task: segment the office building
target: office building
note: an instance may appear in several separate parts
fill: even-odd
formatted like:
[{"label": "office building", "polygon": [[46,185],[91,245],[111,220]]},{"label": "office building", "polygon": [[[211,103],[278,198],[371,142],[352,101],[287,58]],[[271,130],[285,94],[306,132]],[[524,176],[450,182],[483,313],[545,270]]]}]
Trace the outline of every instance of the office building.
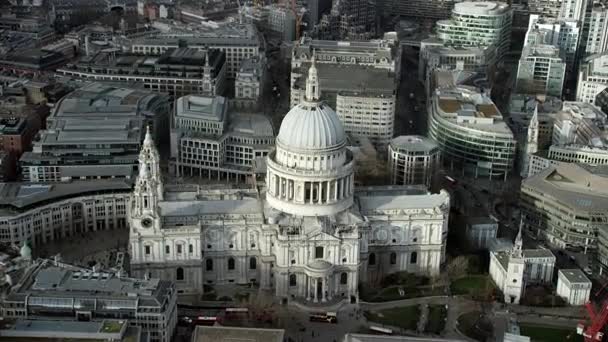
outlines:
[{"label": "office building", "polygon": [[535,14],[540,15],[544,18],[558,19],[559,17],[561,5],[561,0],[528,0],[528,10],[531,15]]},{"label": "office building", "polygon": [[488,47],[492,45],[496,48],[496,53],[497,61],[501,61],[504,55],[508,52],[510,43],[512,16],[512,11],[508,4],[501,2],[477,2],[463,1],[454,5],[450,19],[437,21],[436,25],[437,37],[448,46],[461,47]]},{"label": "office building", "polygon": [[50,184],[13,182],[0,184],[0,242],[20,246],[27,241],[35,248],[51,242],[64,240],[77,235],[96,231],[127,228],[126,213],[126,206],[131,188],[131,184],[121,179],[114,180],[76,181]]},{"label": "office building", "polygon": [[314,27],[313,34],[316,38],[327,40],[368,40],[376,37],[377,31],[377,13],[376,0],[342,0],[338,1],[333,1],[330,13],[323,15],[319,23]]},{"label": "office building", "polygon": [[10,177],[6,177],[5,181],[12,180],[17,173],[17,161],[25,151],[31,148],[31,143],[36,133],[36,130],[32,129],[31,124],[28,124],[28,120],[24,118],[14,117],[7,118],[0,118],[0,152],[6,153],[7,157],[2,166],[2,168],[9,172],[3,172],[3,176],[12,176]]},{"label": "office building", "polygon": [[[62,319],[68,322],[88,321],[105,323],[110,329],[108,318],[117,318],[128,321],[129,326],[139,327],[143,333],[148,334],[151,342],[171,342],[177,321],[177,295],[174,283],[168,280],[127,278],[120,274],[88,269],[65,264],[57,261],[39,259],[22,273],[21,279],[14,279],[14,285],[3,298],[2,315],[6,318],[25,318],[33,321],[55,319]],[[33,323],[33,326],[39,326],[45,323]],[[116,324],[110,325],[116,329]]]},{"label": "office building", "polygon": [[466,225],[466,235],[469,242],[472,247],[476,249],[486,249],[490,246],[490,242],[497,237],[498,225],[497,221],[489,217],[473,217],[468,219]]},{"label": "office building", "polygon": [[194,329],[192,342],[226,342],[244,340],[251,342],[283,342],[285,330],[281,329],[267,329],[255,328],[233,327],[211,326],[198,326]]},{"label": "office building", "polygon": [[524,43],[525,46],[532,45],[552,45],[559,48],[560,56],[567,63],[567,73],[575,72],[574,67],[575,67],[580,38],[582,34],[581,23],[573,19],[557,19],[542,17],[539,15],[530,15],[529,22]]},{"label": "office building", "polygon": [[103,341],[126,342],[148,342],[147,335],[142,334],[141,327],[129,326],[127,320],[116,320],[110,319],[99,321],[88,322],[80,321],[62,321],[52,320],[8,319],[3,321],[3,326],[0,330],[0,342],[30,342],[83,341],[94,342]]},{"label": "office building", "polygon": [[421,42],[419,61],[419,69],[418,74],[419,80],[428,84],[435,70],[439,68],[449,70],[459,70],[490,74],[492,74],[495,58],[495,49],[488,47],[476,47],[458,48],[444,45],[443,43],[435,39],[428,39]]},{"label": "office building", "polygon": [[388,71],[397,75],[399,75],[401,60],[401,48],[394,42],[387,40],[357,41],[340,41],[316,40],[309,37],[302,37],[294,46],[292,50],[291,63],[292,69],[300,67],[304,63],[310,62],[314,51],[315,58],[318,65],[323,64],[354,64],[367,66]]},{"label": "office building", "polygon": [[521,186],[521,209],[525,227],[536,237],[545,241],[556,248],[579,248],[589,254],[597,251],[597,260],[591,259],[591,265],[600,271],[608,265],[608,237],[606,233],[608,226],[608,217],[605,209],[608,204],[608,180],[599,168],[594,168],[582,165],[570,164],[560,164],[548,168],[535,175],[524,179]]},{"label": "office building", "polygon": [[31,182],[55,182],[79,179],[120,178],[130,178],[137,167],[137,155],[143,139],[146,125],[152,126],[152,129],[159,133],[167,129],[169,106],[168,97],[144,90],[137,90],[115,87],[98,83],[92,83],[67,95],[56,104],[47,120],[47,128],[39,132],[39,137],[34,141],[32,152],[25,152],[20,160],[24,180]]},{"label": "office building", "polygon": [[585,46],[585,52],[587,55],[600,54],[608,51],[608,9],[606,3],[594,2],[590,13],[586,20],[585,24],[588,26],[588,34]]},{"label": "office building", "polygon": [[[377,147],[385,149],[394,133],[394,120],[396,100],[396,87],[394,74],[382,68],[356,64],[316,63],[316,57],[314,57],[318,72],[319,82],[323,96],[323,100],[329,105],[336,108],[337,113],[347,134],[355,136],[367,137]],[[300,67],[292,68],[291,95],[291,102],[292,108],[305,98],[305,88],[308,81],[307,72],[311,63],[300,62]]]},{"label": "office building", "polygon": [[429,136],[437,142],[441,148],[444,164],[451,169],[460,168],[463,172],[479,176],[506,178],[508,174],[512,172],[516,150],[516,143],[513,133],[503,120],[502,115],[490,98],[488,94],[479,92],[477,88],[462,86],[453,86],[437,89],[430,100],[429,115]]},{"label": "office building", "polygon": [[227,66],[225,75],[229,79],[234,79],[242,61],[247,58],[261,56],[263,47],[262,39],[257,30],[253,24],[236,24],[232,23],[219,26],[212,29],[204,27],[190,30],[183,30],[186,32],[174,32],[160,33],[152,37],[147,37],[134,39],[129,43],[131,51],[136,54],[151,55],[161,55],[170,49],[175,49],[184,45],[188,47],[200,50],[217,49],[225,53]]},{"label": "office building", "polygon": [[519,63],[516,81],[516,89],[517,93],[547,95],[551,96],[561,97],[566,73],[566,64],[564,60],[561,56],[560,49],[552,45],[543,45],[531,44],[524,47]]},{"label": "office building", "polygon": [[518,304],[523,296],[526,286],[532,284],[550,284],[552,281],[556,258],[549,249],[523,249],[522,227],[521,224],[512,249],[500,252],[490,252],[490,263],[489,272],[490,276],[494,282],[503,293],[505,303]]},{"label": "office building", "polygon": [[380,11],[379,16],[390,17],[395,16],[422,21],[433,21],[447,19],[450,17],[451,11],[456,1],[452,0],[416,0],[405,2],[397,0],[377,0]]},{"label": "office building", "polygon": [[576,144],[585,146],[600,147],[605,147],[608,142],[606,136],[606,124],[608,120],[608,116],[597,107],[589,103],[565,101],[563,104],[562,110],[555,115],[553,123],[552,138],[552,145],[567,145]]},{"label": "office building", "polygon": [[201,50],[190,48],[178,48],[169,50],[157,57],[103,51],[90,56],[83,56],[76,62],[59,69],[55,72],[60,75],[95,81],[118,82],[143,85],[144,88],[159,92],[168,93],[177,97],[189,94],[205,94],[209,96],[222,95],[225,90],[226,69],[227,69],[225,53],[215,49]]},{"label": "office building", "polygon": [[559,17],[561,19],[571,19],[579,21],[580,23],[584,23],[586,19],[588,13],[593,2],[592,0],[562,0],[561,3]]},{"label": "office building", "polygon": [[[200,294],[204,284],[258,284],[261,289],[271,290],[277,299],[319,303],[333,303],[344,300],[358,301],[358,284],[381,279],[385,274],[401,271],[435,275],[444,261],[450,198],[445,190],[431,195],[424,186],[354,188],[354,158],[346,146],[346,136],[340,120],[331,107],[320,101],[319,80],[314,65],[309,70],[305,100],[290,110],[283,120],[276,140],[275,149],[266,156],[266,182],[258,187],[246,189],[163,186],[159,165],[159,156],[150,135],[146,136],[140,156],[140,171],[129,207],[131,269],[136,275],[153,274],[176,280],[177,289],[185,294]],[[384,231],[388,221],[392,227],[387,235],[378,234],[378,230]],[[212,129],[219,130],[220,123],[216,123]]]},{"label": "office building", "polygon": [[608,53],[600,53],[602,54],[593,55],[581,62],[579,70],[576,94],[576,101],[584,102],[594,104],[596,103],[597,96],[608,87]]},{"label": "office building", "polygon": [[332,6],[332,0],[307,0],[308,15],[309,23],[310,27],[314,27],[321,20],[322,16],[330,11]]},{"label": "office building", "polygon": [[415,184],[424,184],[430,189],[435,183],[437,173],[441,166],[441,151],[439,145],[433,140],[429,138],[421,136],[400,136],[391,140],[388,146],[388,158],[392,184],[402,185]]},{"label": "office building", "polygon": [[282,39],[286,41],[291,42],[296,39],[296,18],[291,8],[283,6],[277,5],[270,5],[268,9],[267,23],[267,27],[269,30],[282,35]]},{"label": "office building", "polygon": [[558,272],[557,291],[557,295],[561,297],[570,305],[579,306],[584,305],[589,302],[592,285],[591,281],[587,277],[580,269],[560,269]]},{"label": "office building", "polygon": [[187,175],[192,176],[239,181],[247,180],[252,173],[253,162],[255,158],[266,156],[274,146],[274,138],[272,125],[269,119],[262,114],[240,113],[229,110],[227,99],[223,97],[206,97],[192,95],[176,99],[175,112],[172,122],[171,133],[171,161],[174,165],[176,175],[181,176]]}]

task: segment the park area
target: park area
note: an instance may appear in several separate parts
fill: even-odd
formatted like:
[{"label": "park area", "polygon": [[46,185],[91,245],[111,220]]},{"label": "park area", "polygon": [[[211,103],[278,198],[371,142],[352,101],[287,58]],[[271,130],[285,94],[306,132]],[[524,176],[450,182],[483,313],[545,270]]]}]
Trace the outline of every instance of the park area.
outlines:
[{"label": "park area", "polygon": [[473,339],[477,341],[485,342],[490,341],[493,337],[493,326],[491,321],[484,315],[478,311],[474,311],[461,315],[458,319],[458,330],[464,334],[468,337]]},{"label": "park area", "polygon": [[405,272],[397,272],[386,276],[375,286],[360,284],[360,297],[363,302],[382,302],[422,297],[437,296],[446,294],[446,286],[439,284],[433,284],[431,280],[427,277]]},{"label": "park area", "polygon": [[451,286],[451,293],[454,295],[466,295],[474,297],[476,299],[485,300],[483,299],[491,300],[495,299],[498,294],[498,292],[493,282],[488,275],[473,275],[471,276],[465,276],[452,281]]},{"label": "park area", "polygon": [[447,309],[445,305],[430,305],[429,308],[428,318],[426,324],[424,332],[428,334],[440,335],[445,327],[447,316]]},{"label": "park area", "polygon": [[407,330],[416,330],[420,314],[419,306],[407,306],[405,307],[394,308],[375,311],[365,311],[364,314],[368,321],[386,326],[396,327]]},{"label": "park area", "polygon": [[520,324],[520,331],[522,335],[530,337],[532,342],[583,342],[584,340],[581,335],[576,334],[576,330],[574,327],[570,329],[567,328],[542,326],[526,324]]}]

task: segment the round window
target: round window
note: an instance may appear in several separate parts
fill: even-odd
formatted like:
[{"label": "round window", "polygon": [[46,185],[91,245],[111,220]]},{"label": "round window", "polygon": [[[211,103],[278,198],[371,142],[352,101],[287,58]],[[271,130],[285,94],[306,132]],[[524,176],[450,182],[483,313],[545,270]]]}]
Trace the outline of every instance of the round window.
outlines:
[{"label": "round window", "polygon": [[152,221],[150,218],[145,218],[141,220],[141,223],[144,228],[148,228],[151,227],[153,222]]}]

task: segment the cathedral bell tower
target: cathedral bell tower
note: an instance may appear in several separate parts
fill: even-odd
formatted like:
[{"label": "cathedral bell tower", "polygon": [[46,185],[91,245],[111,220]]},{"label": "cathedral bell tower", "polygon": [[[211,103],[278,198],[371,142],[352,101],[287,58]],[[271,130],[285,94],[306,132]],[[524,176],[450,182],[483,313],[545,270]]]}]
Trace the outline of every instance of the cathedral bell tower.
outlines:
[{"label": "cathedral bell tower", "polygon": [[159,154],[155,146],[148,126],[139,159],[139,173],[136,180],[130,206],[130,217],[132,228],[141,228],[145,229],[154,228],[159,228],[160,217],[158,203],[163,200],[163,189],[159,163],[160,159]]}]

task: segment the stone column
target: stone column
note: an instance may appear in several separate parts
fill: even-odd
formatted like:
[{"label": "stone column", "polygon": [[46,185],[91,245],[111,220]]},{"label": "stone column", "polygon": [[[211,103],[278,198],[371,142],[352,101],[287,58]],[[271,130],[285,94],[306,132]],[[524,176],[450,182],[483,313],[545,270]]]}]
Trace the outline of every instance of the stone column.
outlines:
[{"label": "stone column", "polygon": [[314,301],[316,304],[318,301],[318,294],[317,290],[318,286],[318,278],[314,278],[313,286],[314,288],[313,292],[314,298],[313,302]]},{"label": "stone column", "polygon": [[330,202],[331,200],[330,191],[331,185],[330,187],[331,183],[330,181],[326,181],[326,202]]},{"label": "stone column", "polygon": [[337,201],[338,199],[338,182],[339,181],[336,180],[332,181],[334,184],[334,193],[333,197],[334,201]]},{"label": "stone column", "polygon": [[332,278],[332,276],[328,276],[326,279],[327,289],[327,300],[331,301],[332,299],[332,290],[333,292],[334,287],[331,280]]},{"label": "stone column", "polygon": [[327,288],[327,278],[322,278],[322,297],[321,301],[324,302],[326,302],[327,301],[326,296]]},{"label": "stone column", "polygon": [[306,301],[310,301],[311,300],[310,293],[310,277],[306,275],[304,275],[305,279],[305,287],[306,291],[305,295],[306,297]]},{"label": "stone column", "polygon": [[320,181],[322,182],[319,182],[319,203],[323,203],[324,202],[323,199],[324,188],[323,186],[324,182]]}]

